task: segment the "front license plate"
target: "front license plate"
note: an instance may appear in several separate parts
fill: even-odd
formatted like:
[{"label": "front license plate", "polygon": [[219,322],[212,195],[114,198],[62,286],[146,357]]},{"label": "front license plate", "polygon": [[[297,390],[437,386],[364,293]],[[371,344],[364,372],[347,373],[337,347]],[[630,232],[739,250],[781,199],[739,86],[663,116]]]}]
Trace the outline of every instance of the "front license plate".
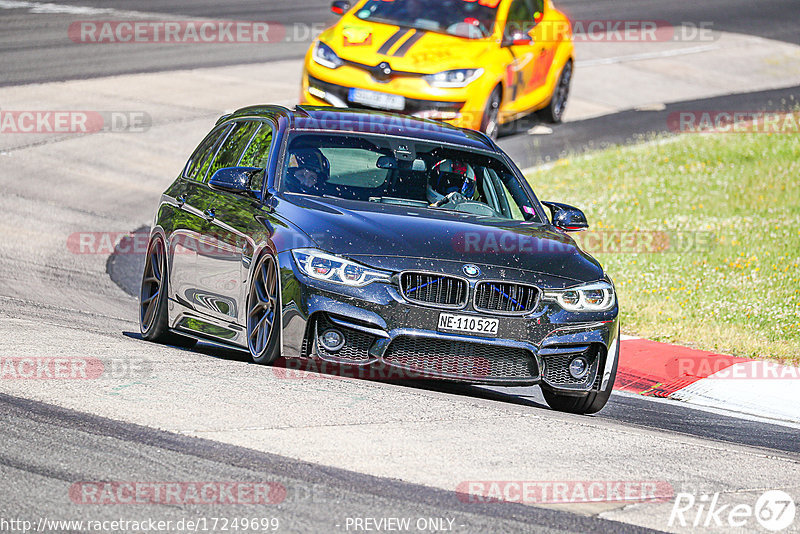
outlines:
[{"label": "front license plate", "polygon": [[464,333],[485,336],[496,336],[498,331],[499,319],[478,318],[480,317],[456,315],[447,313],[441,313],[439,317],[438,326],[438,330],[443,331]]},{"label": "front license plate", "polygon": [[349,92],[349,101],[381,109],[392,110],[403,110],[405,107],[405,96],[383,93],[357,88],[351,88]]}]

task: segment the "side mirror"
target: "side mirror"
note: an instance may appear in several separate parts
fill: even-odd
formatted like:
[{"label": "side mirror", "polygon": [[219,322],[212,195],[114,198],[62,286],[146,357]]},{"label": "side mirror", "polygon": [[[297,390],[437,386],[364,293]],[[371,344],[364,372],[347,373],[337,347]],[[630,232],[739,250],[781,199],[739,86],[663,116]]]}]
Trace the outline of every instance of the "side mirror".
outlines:
[{"label": "side mirror", "polygon": [[400,166],[396,157],[390,156],[380,156],[376,163],[376,167],[382,169],[396,169]]},{"label": "side mirror", "polygon": [[566,231],[579,231],[587,229],[589,226],[584,213],[580,210],[569,205],[555,202],[543,202],[541,203],[548,207],[551,213],[552,223],[556,227]]},{"label": "side mirror", "polygon": [[502,47],[517,46],[525,46],[533,44],[533,39],[528,33],[521,31],[514,31],[509,35],[503,38]]},{"label": "side mirror", "polygon": [[345,0],[334,0],[331,5],[331,12],[338,15],[342,15],[349,10],[351,6],[349,2]]},{"label": "side mirror", "polygon": [[230,167],[217,170],[208,182],[210,188],[216,190],[224,191],[237,194],[245,194],[252,195],[251,185],[254,177],[260,173],[263,174],[264,169],[255,167]]}]

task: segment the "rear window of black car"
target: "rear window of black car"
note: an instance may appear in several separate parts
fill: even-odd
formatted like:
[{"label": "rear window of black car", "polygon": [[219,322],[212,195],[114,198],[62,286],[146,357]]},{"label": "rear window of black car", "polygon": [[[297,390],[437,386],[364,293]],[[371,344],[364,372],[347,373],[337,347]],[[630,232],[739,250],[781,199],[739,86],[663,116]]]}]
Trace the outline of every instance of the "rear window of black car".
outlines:
[{"label": "rear window of black car", "polygon": [[269,158],[270,148],[272,144],[273,134],[272,127],[266,123],[262,123],[260,128],[253,137],[240,159],[239,166],[266,168]]},{"label": "rear window of black car", "polygon": [[202,181],[204,177],[211,159],[215,154],[218,148],[220,140],[229,129],[231,125],[226,125],[213,129],[198,146],[187,163],[184,170],[184,177],[191,180]]},{"label": "rear window of black car", "polygon": [[209,180],[218,169],[229,167],[235,167],[251,138],[258,128],[260,123],[255,121],[245,121],[235,123],[231,131],[216,154],[207,174]]}]

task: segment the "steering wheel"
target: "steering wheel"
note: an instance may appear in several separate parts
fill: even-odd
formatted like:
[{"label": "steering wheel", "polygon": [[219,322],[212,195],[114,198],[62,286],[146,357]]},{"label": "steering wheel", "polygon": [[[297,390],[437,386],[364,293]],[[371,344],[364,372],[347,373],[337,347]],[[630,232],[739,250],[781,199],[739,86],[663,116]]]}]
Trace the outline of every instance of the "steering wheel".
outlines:
[{"label": "steering wheel", "polygon": [[450,203],[459,204],[467,201],[466,197],[460,192],[455,191],[450,193],[446,196],[439,200],[432,205],[435,207],[440,207]]}]

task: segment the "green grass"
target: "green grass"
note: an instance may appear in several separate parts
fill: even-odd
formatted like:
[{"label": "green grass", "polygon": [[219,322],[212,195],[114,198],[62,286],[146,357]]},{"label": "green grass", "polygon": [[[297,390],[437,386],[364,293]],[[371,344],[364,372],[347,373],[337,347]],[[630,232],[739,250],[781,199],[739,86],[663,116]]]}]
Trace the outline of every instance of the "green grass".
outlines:
[{"label": "green grass", "polygon": [[656,340],[741,356],[800,362],[800,170],[800,135],[708,134],[665,139],[660,143],[614,149],[559,162],[553,168],[536,170],[528,177],[541,199],[565,202],[585,210],[592,231],[661,231],[670,235],[710,237],[709,243],[680,252],[634,253],[594,253],[615,281],[620,301],[624,332]]}]

